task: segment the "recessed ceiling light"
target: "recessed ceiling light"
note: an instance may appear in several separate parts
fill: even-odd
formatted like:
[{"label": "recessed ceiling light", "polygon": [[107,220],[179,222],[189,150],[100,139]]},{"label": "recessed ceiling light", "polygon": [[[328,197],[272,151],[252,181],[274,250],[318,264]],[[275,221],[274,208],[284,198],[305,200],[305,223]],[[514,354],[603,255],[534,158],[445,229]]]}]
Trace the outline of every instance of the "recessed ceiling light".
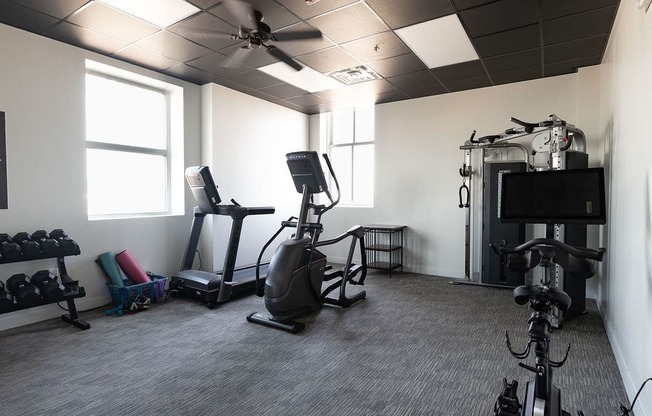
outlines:
[{"label": "recessed ceiling light", "polygon": [[303,67],[300,71],[296,71],[284,63],[279,62],[273,64],[258,68],[259,70],[287,83],[312,93],[319,91],[343,87],[343,84],[306,66]]},{"label": "recessed ceiling light", "polygon": [[479,59],[479,58],[457,16],[455,14],[396,30],[398,35],[429,68],[434,68]]},{"label": "recessed ceiling light", "polygon": [[183,0],[101,0],[102,2],[120,10],[161,27],[167,27],[191,15],[201,11],[200,9]]}]

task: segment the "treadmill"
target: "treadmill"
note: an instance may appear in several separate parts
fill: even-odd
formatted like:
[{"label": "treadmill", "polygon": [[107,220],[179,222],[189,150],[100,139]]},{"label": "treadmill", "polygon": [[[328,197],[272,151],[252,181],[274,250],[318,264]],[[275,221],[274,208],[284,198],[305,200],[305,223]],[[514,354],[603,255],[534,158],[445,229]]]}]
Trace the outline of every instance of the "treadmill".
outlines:
[{"label": "treadmill", "polygon": [[[232,199],[232,205],[220,205],[221,199],[208,166],[188,167],[185,172],[185,176],[198,205],[194,209],[194,213],[190,235],[180,271],[170,278],[170,289],[173,293],[183,296],[200,299],[206,303],[209,309],[215,308],[216,304],[228,301],[232,295],[246,291],[253,291],[256,287],[256,265],[235,268],[243,221],[248,215],[261,215],[272,214],[276,211],[274,207],[243,207]],[[210,272],[191,269],[193,264],[204,220],[207,215],[217,215],[230,216],[232,220],[231,232],[222,271]],[[259,279],[265,279],[269,263],[261,263],[259,269]]]}]

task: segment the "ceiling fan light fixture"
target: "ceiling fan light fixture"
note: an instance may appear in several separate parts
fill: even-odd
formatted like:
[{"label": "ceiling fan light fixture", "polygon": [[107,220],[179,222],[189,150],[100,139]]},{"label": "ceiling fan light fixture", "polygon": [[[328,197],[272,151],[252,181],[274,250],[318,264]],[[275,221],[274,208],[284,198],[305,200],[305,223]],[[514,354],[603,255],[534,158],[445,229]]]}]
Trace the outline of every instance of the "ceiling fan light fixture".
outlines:
[{"label": "ceiling fan light fixture", "polygon": [[348,85],[375,80],[380,77],[370,69],[363,65],[359,66],[353,67],[332,72],[328,74],[330,76],[343,83]]}]

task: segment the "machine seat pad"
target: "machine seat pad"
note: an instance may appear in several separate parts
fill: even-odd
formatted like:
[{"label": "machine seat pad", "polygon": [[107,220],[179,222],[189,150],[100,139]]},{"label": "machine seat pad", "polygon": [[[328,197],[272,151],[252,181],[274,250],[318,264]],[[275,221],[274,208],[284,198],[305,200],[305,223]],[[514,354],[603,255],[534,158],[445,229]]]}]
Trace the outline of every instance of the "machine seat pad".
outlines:
[{"label": "machine seat pad", "polygon": [[571,304],[571,298],[567,293],[561,290],[553,288],[549,288],[541,286],[520,286],[514,289],[513,295],[516,302],[521,305],[527,304],[526,303],[531,300],[540,301],[546,301],[553,305],[557,306],[562,311],[567,311]]}]

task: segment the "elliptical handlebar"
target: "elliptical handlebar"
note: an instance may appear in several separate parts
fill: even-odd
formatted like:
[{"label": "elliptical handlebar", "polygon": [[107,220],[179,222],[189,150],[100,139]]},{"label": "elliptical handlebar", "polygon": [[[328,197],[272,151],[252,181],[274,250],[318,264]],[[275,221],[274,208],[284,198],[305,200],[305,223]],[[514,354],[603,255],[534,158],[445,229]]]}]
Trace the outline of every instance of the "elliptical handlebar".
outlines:
[{"label": "elliptical handlebar", "polygon": [[324,159],[328,168],[329,172],[333,179],[337,190],[337,196],[336,200],[333,200],[331,194],[327,189],[325,192],[331,203],[330,205],[326,207],[321,210],[320,215],[329,210],[339,203],[341,194],[340,191],[340,186],[329,158],[327,154],[323,152],[322,156]]},{"label": "elliptical handlebar", "polygon": [[490,245],[498,255],[516,253],[539,248],[538,246],[548,247],[552,246],[562,251],[579,258],[584,258],[601,261],[606,250],[605,248],[600,248],[596,250],[584,247],[575,247],[554,239],[546,238],[536,238],[519,245],[502,246],[491,243]]}]

